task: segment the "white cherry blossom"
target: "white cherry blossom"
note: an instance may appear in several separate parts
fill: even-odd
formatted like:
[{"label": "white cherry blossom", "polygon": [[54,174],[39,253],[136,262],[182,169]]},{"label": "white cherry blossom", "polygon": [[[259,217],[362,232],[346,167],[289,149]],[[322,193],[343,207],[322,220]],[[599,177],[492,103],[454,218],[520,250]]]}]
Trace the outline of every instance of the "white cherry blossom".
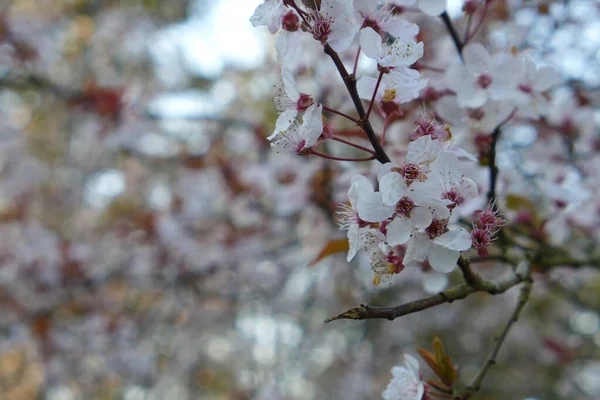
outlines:
[{"label": "white cherry blossom", "polygon": [[311,96],[299,92],[296,87],[296,83],[292,73],[287,68],[282,68],[281,74],[282,82],[282,87],[278,96],[275,96],[274,101],[275,108],[280,114],[276,122],[276,127],[274,133],[266,139],[271,140],[279,133],[289,128],[294,123],[299,112],[305,110],[314,103]]},{"label": "white cherry blossom", "polygon": [[404,39],[398,38],[390,45],[383,43],[381,36],[371,28],[368,27],[360,31],[359,38],[359,42],[362,50],[366,56],[376,61],[381,67],[391,67],[410,66],[423,56],[423,42],[416,43],[413,39]]},{"label": "white cherry blossom", "polygon": [[419,369],[419,364],[417,359],[409,355],[405,355],[405,365],[393,366],[392,371],[393,378],[382,394],[382,398],[385,400],[420,400],[423,398],[425,391],[425,386],[420,376]]},{"label": "white cherry blossom", "polygon": [[[427,86],[428,80],[422,78],[418,71],[404,67],[398,67],[383,76],[374,99],[379,102],[383,102],[405,103],[418,98],[420,91]],[[357,89],[360,97],[364,99],[371,100],[377,84],[377,79],[367,76],[362,76],[357,83]]]},{"label": "white cherry blossom", "polygon": [[510,98],[509,88],[514,87],[510,82],[515,80],[517,67],[508,53],[500,52],[490,55],[486,48],[480,43],[473,43],[464,47],[463,52],[464,64],[456,64],[448,68],[445,75],[446,86],[456,93],[458,103],[460,107],[477,108],[482,106],[489,100],[504,100]]},{"label": "white cherry blossom", "polygon": [[263,4],[258,5],[250,19],[250,21],[254,27],[263,26],[267,26],[271,34],[277,33],[281,26],[281,19],[286,10],[286,6],[284,5],[282,0],[265,0]]},{"label": "white cherry blossom", "polygon": [[371,0],[354,0],[354,9],[359,23],[364,27],[368,26],[374,28],[374,30],[387,32],[396,38],[409,39],[413,39],[419,32],[419,27],[415,24],[398,17],[393,11],[393,7],[394,3],[389,1]]},{"label": "white cherry blossom", "polygon": [[309,30],[313,37],[324,45],[326,44],[330,45],[332,49],[338,52],[346,50],[352,42],[359,28],[358,22],[354,19],[354,14],[352,5],[349,1],[339,0],[322,0],[319,10],[313,9],[308,16],[310,26]]},{"label": "white cherry blossom", "polygon": [[292,124],[289,129],[278,134],[271,142],[271,147],[277,151],[283,151],[301,153],[306,150],[312,148],[320,136],[323,130],[322,113],[322,105],[312,104],[306,111],[303,116],[303,121],[301,125],[296,124]]}]

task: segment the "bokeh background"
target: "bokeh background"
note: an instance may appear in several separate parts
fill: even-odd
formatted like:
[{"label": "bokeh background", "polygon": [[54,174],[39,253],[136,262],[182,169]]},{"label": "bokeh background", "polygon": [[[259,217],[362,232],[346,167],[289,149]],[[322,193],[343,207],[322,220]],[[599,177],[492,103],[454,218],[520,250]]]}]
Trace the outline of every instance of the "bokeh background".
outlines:
[{"label": "bokeh background", "polygon": [[[0,400],[153,399],[241,400],[246,399],[377,399],[390,378],[389,370],[417,347],[429,347],[435,335],[441,338],[467,382],[477,370],[509,315],[519,290],[495,297],[480,295],[393,321],[322,321],[360,303],[395,305],[437,291],[447,283],[421,270],[404,271],[392,284],[373,288],[367,259],[347,265],[342,254],[330,257],[313,266],[309,265],[327,241],[344,237],[333,216],[346,192],[353,165],[272,153],[265,138],[271,133],[276,116],[271,100],[279,77],[272,37],[264,28],[254,29],[248,21],[259,0],[1,0],[0,5]],[[600,276],[596,270],[585,268],[578,270],[560,270],[546,276],[501,351],[500,362],[487,377],[477,399],[600,399]],[[496,0],[483,34],[499,45],[518,39],[553,63],[573,86],[587,92],[590,130],[598,120],[594,102],[600,80],[600,22],[597,2],[580,0],[552,3]],[[323,83],[330,66],[317,64],[299,82],[307,89]],[[429,20],[421,25],[425,36],[445,35],[442,24]],[[449,13],[462,26],[461,1],[451,1]],[[485,273],[497,277],[504,271],[489,263]],[[450,42],[441,41],[438,51],[453,52]],[[408,15],[414,21],[424,22],[423,17]],[[433,375],[423,367],[426,379]]]}]

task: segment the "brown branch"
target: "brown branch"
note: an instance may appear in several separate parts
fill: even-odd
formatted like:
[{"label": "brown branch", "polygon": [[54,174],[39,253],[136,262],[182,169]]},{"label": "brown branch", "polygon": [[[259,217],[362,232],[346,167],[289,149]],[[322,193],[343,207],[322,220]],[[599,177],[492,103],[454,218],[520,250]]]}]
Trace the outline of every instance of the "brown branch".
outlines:
[{"label": "brown branch", "polygon": [[486,292],[493,295],[502,293],[522,282],[525,278],[520,275],[514,275],[509,278],[499,281],[492,281],[479,278],[475,286],[466,283],[450,288],[433,296],[409,302],[398,306],[390,307],[381,307],[364,304],[349,310],[335,317],[329,318],[324,322],[330,322],[335,320],[346,319],[360,320],[371,319],[384,319],[393,320],[399,317],[431,308],[444,303],[451,303],[457,300],[461,300],[476,292]]},{"label": "brown branch", "polygon": [[331,48],[327,43],[324,47],[324,52],[331,58],[339,72],[350,95],[357,111],[359,115],[359,120],[357,125],[361,127],[366,134],[375,151],[376,159],[383,164],[391,161],[379,141],[368,119],[368,117],[358,93],[356,83],[357,85],[356,76],[349,74],[344,65],[337,52]]},{"label": "brown branch", "polygon": [[476,287],[481,279],[482,278],[471,269],[469,260],[465,259],[464,257],[460,256],[457,263],[463,275],[465,282],[471,286]]}]

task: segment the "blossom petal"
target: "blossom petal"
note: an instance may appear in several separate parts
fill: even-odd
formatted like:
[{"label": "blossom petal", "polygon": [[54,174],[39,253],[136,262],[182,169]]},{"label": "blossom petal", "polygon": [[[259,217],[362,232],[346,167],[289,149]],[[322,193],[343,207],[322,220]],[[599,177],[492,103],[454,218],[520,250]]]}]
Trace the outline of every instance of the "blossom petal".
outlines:
[{"label": "blossom petal", "polygon": [[419,0],[418,4],[420,9],[426,14],[430,16],[436,17],[443,13],[446,9],[447,5],[445,0]]},{"label": "blossom petal", "polygon": [[309,148],[313,146],[321,135],[323,130],[322,113],[322,104],[313,104],[306,110],[303,116],[303,122],[301,128],[301,136],[306,140],[305,148]]},{"label": "blossom petal", "polygon": [[372,28],[368,27],[361,30],[359,36],[359,42],[361,49],[367,57],[375,60],[379,60],[383,55],[382,44],[382,40],[379,34],[375,32]]},{"label": "blossom petal", "polygon": [[370,222],[380,222],[390,218],[394,211],[394,207],[383,206],[380,192],[373,192],[369,194],[360,195],[358,204],[357,205],[357,211],[360,218],[365,221]]},{"label": "blossom petal", "polygon": [[374,77],[364,76],[358,80],[357,85],[357,90],[360,98],[368,100],[372,100],[371,99],[375,90],[376,85],[377,81]]},{"label": "blossom petal", "polygon": [[404,196],[408,193],[408,188],[403,177],[399,173],[395,172],[390,172],[382,177],[380,181],[380,190],[382,194],[382,200],[384,205],[391,206],[395,206],[398,201]]},{"label": "blossom petal", "polygon": [[405,218],[399,217],[393,220],[387,227],[387,233],[386,237],[389,245],[394,246],[405,244],[410,238],[411,230],[411,226],[410,221]]},{"label": "blossom petal", "polygon": [[276,127],[274,133],[266,139],[271,140],[279,133],[288,129],[294,122],[298,113],[296,110],[287,110],[280,114],[276,122]]},{"label": "blossom petal", "polygon": [[456,267],[456,263],[460,255],[460,252],[456,250],[452,250],[440,245],[433,244],[430,248],[427,257],[430,264],[435,271],[442,273],[449,273],[453,271]]},{"label": "blossom petal", "polygon": [[462,251],[468,250],[472,245],[471,233],[462,228],[456,230],[451,230],[447,232],[432,241],[436,244],[443,246],[451,250]]}]

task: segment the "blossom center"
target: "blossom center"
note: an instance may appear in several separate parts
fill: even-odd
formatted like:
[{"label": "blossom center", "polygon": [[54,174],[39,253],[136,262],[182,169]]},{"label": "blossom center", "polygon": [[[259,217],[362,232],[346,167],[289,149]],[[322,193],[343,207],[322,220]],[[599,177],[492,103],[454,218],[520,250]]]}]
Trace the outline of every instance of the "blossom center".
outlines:
[{"label": "blossom center", "polygon": [[532,94],[533,92],[533,90],[531,86],[527,84],[519,84],[518,87],[519,90],[527,94]]},{"label": "blossom center", "polygon": [[409,163],[405,165],[404,165],[401,172],[407,183],[410,183],[420,178],[420,174],[421,172],[419,166],[415,164]]},{"label": "blossom center", "polygon": [[282,26],[283,30],[291,32],[293,32],[297,31],[300,27],[300,21],[299,17],[295,12],[291,11],[290,11],[284,15],[282,19]]},{"label": "blossom center", "polygon": [[318,41],[320,41],[324,46],[327,42],[328,38],[331,33],[331,25],[330,21],[324,19],[323,17],[319,16],[315,21],[312,30],[313,38]]},{"label": "blossom center", "polygon": [[485,112],[481,109],[470,109],[469,111],[468,109],[468,114],[469,118],[475,121],[480,121],[484,118],[485,114]]},{"label": "blossom center", "polygon": [[389,102],[393,101],[396,97],[396,93],[397,93],[395,88],[391,88],[393,89],[386,89],[384,92],[383,101],[385,102]]},{"label": "blossom center", "polygon": [[460,195],[458,191],[454,189],[452,189],[442,194],[442,199],[446,199],[451,201],[456,204],[452,207],[453,209],[455,205],[460,205],[464,200],[464,198]]},{"label": "blossom center", "polygon": [[396,207],[396,211],[401,215],[407,217],[409,217],[411,212],[414,208],[415,206],[413,201],[409,198],[405,196],[406,197],[403,197],[397,202]]},{"label": "blossom center", "polygon": [[440,236],[446,232],[447,228],[448,220],[446,219],[442,220],[436,219],[434,219],[430,225],[430,226],[425,229],[426,234],[428,235],[430,239],[434,239]]},{"label": "blossom center", "polygon": [[492,81],[492,77],[488,74],[486,74],[484,73],[479,76],[477,80],[477,83],[481,88],[486,89],[491,85]]},{"label": "blossom center", "polygon": [[299,98],[297,102],[297,110],[300,111],[304,111],[314,103],[314,102],[313,98],[309,95],[302,93],[301,93]]}]

